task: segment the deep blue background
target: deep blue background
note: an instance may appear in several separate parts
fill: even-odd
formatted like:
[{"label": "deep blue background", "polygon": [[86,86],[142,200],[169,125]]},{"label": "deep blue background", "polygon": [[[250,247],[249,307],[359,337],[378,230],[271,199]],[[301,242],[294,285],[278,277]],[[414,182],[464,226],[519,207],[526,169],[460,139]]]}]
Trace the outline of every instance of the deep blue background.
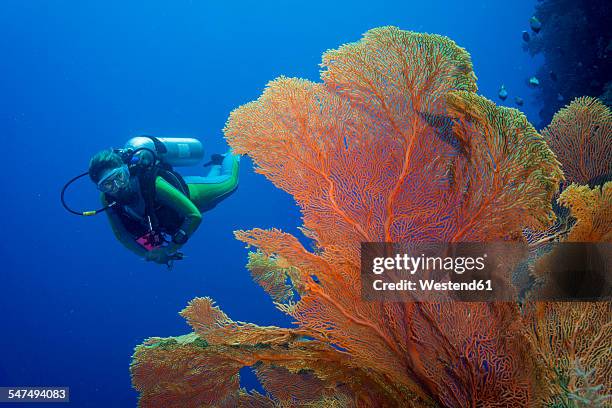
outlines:
[{"label": "deep blue background", "polygon": [[[134,407],[137,395],[131,388],[128,367],[133,348],[149,336],[171,336],[190,331],[178,313],[194,296],[211,296],[235,320],[285,325],[291,321],[277,311],[263,291],[252,282],[244,266],[248,250],[232,238],[233,229],[275,226],[296,234],[300,219],[292,199],[252,171],[251,162],[243,160],[240,190],[205,216],[200,230],[185,249],[189,257],[172,271],[137,259],[115,242],[104,216],[85,218],[68,215],[59,205],[59,190],[67,179],[85,170],[90,156],[102,148],[121,145],[138,132],[162,136],[194,136],[202,139],[209,153],[226,149],[221,132],[230,110],[257,97],[267,82],[282,74],[317,80],[321,52],[358,39],[365,30],[382,25],[396,25],[400,28],[448,35],[471,52],[482,93],[495,101],[499,85],[504,82],[511,95],[520,95],[527,101],[524,108],[533,119],[538,109],[523,81],[535,71],[535,63],[521,49],[521,34],[533,10],[534,1],[342,1],[276,2],[134,1],[49,1],[3,0],[0,4],[0,117],[2,238],[0,248],[0,386],[37,385],[70,386],[73,407]],[[70,191],[71,202],[86,207],[97,206],[97,192],[85,181]]]}]

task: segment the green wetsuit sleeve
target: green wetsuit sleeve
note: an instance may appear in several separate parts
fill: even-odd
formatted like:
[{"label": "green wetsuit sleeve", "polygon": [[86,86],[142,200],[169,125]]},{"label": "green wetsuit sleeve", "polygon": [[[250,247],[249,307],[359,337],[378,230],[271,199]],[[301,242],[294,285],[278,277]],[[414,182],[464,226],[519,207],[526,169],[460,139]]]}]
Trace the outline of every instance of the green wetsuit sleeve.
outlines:
[{"label": "green wetsuit sleeve", "polygon": [[[117,240],[125,247],[132,252],[141,257],[144,257],[147,251],[137,243],[135,242],[135,238],[127,231],[118,215],[112,209],[108,209],[110,210],[105,211],[113,232]],[[104,206],[108,204],[105,198],[104,194],[101,195],[101,200]]]},{"label": "green wetsuit sleeve", "polygon": [[156,182],[156,200],[162,204],[171,208],[184,218],[183,224],[182,224],[180,229],[189,237],[194,233],[201,223],[201,213],[192,201],[182,193],[161,177],[157,177]]}]

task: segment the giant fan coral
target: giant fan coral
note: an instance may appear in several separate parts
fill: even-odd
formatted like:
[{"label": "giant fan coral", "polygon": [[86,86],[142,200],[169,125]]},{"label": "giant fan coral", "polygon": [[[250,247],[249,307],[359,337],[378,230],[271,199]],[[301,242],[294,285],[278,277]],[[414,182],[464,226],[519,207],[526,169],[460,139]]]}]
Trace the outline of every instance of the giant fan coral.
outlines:
[{"label": "giant fan coral", "polygon": [[[362,40],[323,54],[323,84],[283,77],[270,83],[260,98],[232,112],[224,133],[236,152],[250,155],[260,171],[278,187],[293,195],[302,211],[305,235],[312,240],[314,251],[309,251],[293,236],[274,229],[236,232],[237,238],[259,249],[251,255],[248,266],[254,278],[296,322],[296,329],[257,326],[231,320],[206,298],[197,298],[182,312],[194,330],[192,335],[168,339],[152,338],[137,348],[132,367],[134,385],[141,393],[140,405],[169,407],[230,406],[352,406],[369,407],[484,406],[489,407],[534,406],[558,393],[550,363],[539,357],[530,327],[538,327],[542,314],[524,316],[515,303],[374,303],[361,299],[359,280],[359,246],[362,241],[464,241],[521,240],[523,227],[544,228],[554,219],[550,204],[562,177],[559,164],[545,142],[519,111],[499,107],[477,94],[469,54],[446,37],[408,32],[389,26],[368,31]],[[237,373],[242,366],[253,366],[269,396],[238,390]],[[592,330],[598,331],[600,321],[592,321]]]}]

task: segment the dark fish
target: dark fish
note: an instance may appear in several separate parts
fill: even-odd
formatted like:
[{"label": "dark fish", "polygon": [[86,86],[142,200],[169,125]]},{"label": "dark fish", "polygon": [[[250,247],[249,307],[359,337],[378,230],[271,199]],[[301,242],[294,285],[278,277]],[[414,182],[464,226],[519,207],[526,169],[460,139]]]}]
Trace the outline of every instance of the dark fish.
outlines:
[{"label": "dark fish", "polygon": [[528,32],[526,31],[522,31],[522,38],[524,42],[529,42],[530,40],[530,36]]},{"label": "dark fish", "polygon": [[516,96],[518,97],[515,97],[515,102],[517,106],[523,106],[524,102],[524,100],[520,97]]},{"label": "dark fish", "polygon": [[541,30],[542,26],[542,24],[539,19],[535,16],[532,16],[529,21],[530,25],[531,28],[533,32],[537,33]]},{"label": "dark fish", "polygon": [[549,73],[551,80],[556,81],[557,81],[557,75],[554,71],[550,71]]},{"label": "dark fish", "polygon": [[532,76],[528,81],[528,85],[531,87],[538,87],[540,84],[540,82],[538,78],[534,76]]},{"label": "dark fish", "polygon": [[459,143],[452,131],[454,120],[448,116],[422,112],[417,112],[428,124],[434,128],[437,136],[444,142],[456,148],[458,148]]},{"label": "dark fish", "polygon": [[508,93],[504,85],[502,84],[498,92],[498,96],[503,102],[508,97]]}]

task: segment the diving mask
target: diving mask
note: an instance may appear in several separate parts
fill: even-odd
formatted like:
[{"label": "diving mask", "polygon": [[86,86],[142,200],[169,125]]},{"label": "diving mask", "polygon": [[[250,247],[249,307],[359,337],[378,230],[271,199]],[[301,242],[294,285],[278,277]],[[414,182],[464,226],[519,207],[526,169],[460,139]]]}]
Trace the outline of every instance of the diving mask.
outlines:
[{"label": "diving mask", "polygon": [[115,194],[129,186],[130,180],[130,175],[129,170],[127,165],[123,165],[123,166],[116,168],[108,170],[102,177],[98,183],[97,186],[99,190],[105,193],[111,194]]}]

